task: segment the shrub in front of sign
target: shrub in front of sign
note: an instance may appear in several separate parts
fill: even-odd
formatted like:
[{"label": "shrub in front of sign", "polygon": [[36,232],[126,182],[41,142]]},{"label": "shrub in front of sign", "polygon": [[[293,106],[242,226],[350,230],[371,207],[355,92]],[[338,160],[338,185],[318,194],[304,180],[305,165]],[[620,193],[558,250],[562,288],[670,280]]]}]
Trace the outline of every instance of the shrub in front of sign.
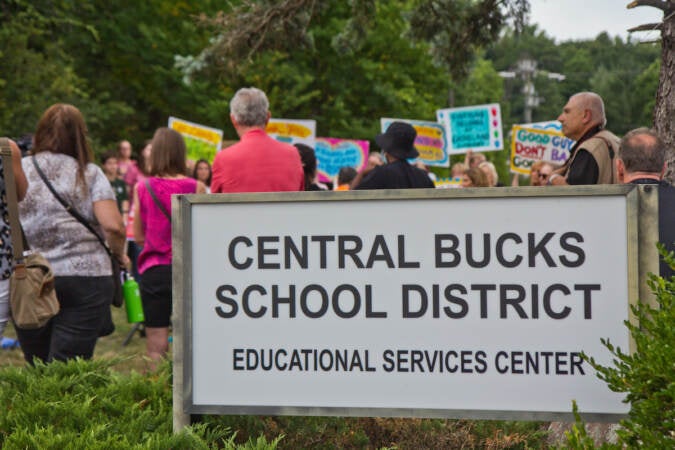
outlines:
[{"label": "shrub in front of sign", "polygon": [[[617,432],[619,440],[615,448],[675,448],[675,276],[668,279],[652,275],[649,284],[658,301],[659,308],[655,309],[641,302],[631,308],[640,325],[625,322],[635,342],[636,350],[633,354],[628,354],[607,340],[601,341],[614,356],[614,365],[607,367],[600,365],[592,358],[586,359],[598,371],[598,377],[607,383],[610,389],[616,392],[627,392],[625,402],[630,402],[631,406],[628,419],[620,421],[621,427]],[[583,430],[583,423],[578,419],[575,426],[568,435],[568,443],[570,448],[587,448],[588,439]],[[675,254],[659,246],[659,250],[665,261],[675,270]]]},{"label": "shrub in front of sign", "polygon": [[170,365],[166,364],[156,372],[146,375],[136,373],[122,374],[111,369],[117,361],[100,359],[91,361],[75,360],[64,363],[38,364],[34,367],[5,367],[0,372],[0,447],[6,449],[168,449],[203,449],[220,448],[275,449],[278,440],[267,443],[264,438],[250,441],[242,447],[237,447],[234,442],[235,436],[226,427],[209,427],[197,424],[174,435],[172,429],[172,394]]}]

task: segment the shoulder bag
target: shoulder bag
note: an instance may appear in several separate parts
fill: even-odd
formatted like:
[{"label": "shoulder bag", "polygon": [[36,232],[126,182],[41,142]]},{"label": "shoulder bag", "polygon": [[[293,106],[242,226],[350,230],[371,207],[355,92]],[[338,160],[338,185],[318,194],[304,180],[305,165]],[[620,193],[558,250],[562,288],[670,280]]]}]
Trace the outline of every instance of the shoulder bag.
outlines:
[{"label": "shoulder bag", "polygon": [[112,304],[117,307],[121,307],[123,303],[122,274],[122,270],[120,262],[114,256],[105,241],[79,212],[69,204],[58,194],[41,169],[34,155],[31,156],[32,162],[38,174],[53,195],[66,210],[68,212],[95,236],[104,248],[111,260],[112,276],[114,284]]},{"label": "shoulder bag", "polygon": [[31,252],[24,255],[24,249],[25,237],[21,228],[19,220],[16,188],[12,166],[12,152],[7,138],[0,138],[0,143],[4,178],[7,197],[7,204],[14,261],[14,266],[10,279],[10,306],[13,322],[18,328],[27,329],[35,329],[45,326],[52,317],[59,313],[60,307],[54,287],[54,276],[50,265],[43,255],[37,252]]},{"label": "shoulder bag", "polygon": [[160,210],[165,217],[171,222],[171,217],[170,215],[164,206],[159,200],[150,184],[149,179],[145,179],[145,185],[147,190],[150,194],[154,203]]}]

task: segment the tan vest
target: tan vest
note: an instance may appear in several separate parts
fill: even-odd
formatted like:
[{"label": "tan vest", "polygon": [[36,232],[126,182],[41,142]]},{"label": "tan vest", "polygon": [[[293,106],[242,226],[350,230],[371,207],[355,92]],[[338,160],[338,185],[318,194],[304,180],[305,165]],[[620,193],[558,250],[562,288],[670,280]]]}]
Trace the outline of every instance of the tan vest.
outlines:
[{"label": "tan vest", "polygon": [[562,175],[566,177],[579,149],[583,149],[589,152],[593,157],[597,163],[599,172],[597,184],[615,184],[618,182],[614,160],[618,152],[620,140],[616,135],[607,130],[602,130],[590,138],[583,142],[572,158],[569,159],[561,169]]}]

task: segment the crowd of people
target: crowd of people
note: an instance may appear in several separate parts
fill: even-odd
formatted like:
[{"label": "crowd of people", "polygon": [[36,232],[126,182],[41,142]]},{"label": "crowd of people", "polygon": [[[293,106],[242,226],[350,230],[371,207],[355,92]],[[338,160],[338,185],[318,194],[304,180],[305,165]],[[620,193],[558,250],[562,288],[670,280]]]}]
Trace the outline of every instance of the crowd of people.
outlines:
[{"label": "crowd of people", "polygon": [[[22,159],[17,147],[12,143],[16,188],[20,201],[20,220],[30,247],[43,253],[51,264],[56,277],[56,291],[61,311],[40,329],[16,331],[27,362],[64,360],[76,357],[91,358],[98,338],[112,332],[111,314],[112,268],[108,251],[99,242],[98,235],[104,238],[112,255],[138,278],[144,311],[147,354],[154,361],[168,354],[172,306],[171,198],[173,194],[434,188],[433,175],[423,166],[409,162],[420,154],[415,147],[416,130],[408,123],[396,121],[374,139],[381,151],[371,153],[363,170],[343,166],[332,186],[318,182],[317,161],[313,148],[302,144],[292,145],[275,140],[264,131],[271,116],[267,95],[257,88],[241,88],[230,101],[230,120],[239,137],[239,142],[217,153],[212,165],[205,159],[188,164],[184,137],[170,128],[159,128],[133,159],[130,141],[122,140],[115,151],[105,153],[97,166],[88,140],[85,119],[75,106],[56,103],[44,112],[36,129],[31,155]],[[530,180],[531,186],[625,183],[665,185],[665,146],[655,131],[637,128],[621,140],[605,128],[606,122],[603,101],[597,94],[586,92],[571,96],[559,117],[564,135],[576,141],[569,158],[561,167],[542,160],[531,165]],[[460,179],[463,188],[503,186],[493,163],[486,159],[485,154],[468,152],[464,162],[451,166],[452,176]],[[3,270],[0,285],[0,336],[9,316],[7,303],[11,255],[5,204],[0,255]],[[93,233],[70,212],[75,209],[91,226]],[[5,187],[3,178],[0,183],[3,196]]]}]

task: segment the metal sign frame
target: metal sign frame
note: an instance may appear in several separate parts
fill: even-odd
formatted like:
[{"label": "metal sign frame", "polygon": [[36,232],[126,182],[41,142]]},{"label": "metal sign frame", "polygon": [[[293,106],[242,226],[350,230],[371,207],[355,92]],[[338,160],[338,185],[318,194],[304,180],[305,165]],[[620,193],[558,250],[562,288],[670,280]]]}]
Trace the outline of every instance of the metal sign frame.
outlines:
[{"label": "metal sign frame", "polygon": [[[322,192],[178,195],[172,201],[173,229],[173,375],[174,428],[178,429],[189,423],[189,414],[226,414],[403,417],[527,420],[573,420],[572,413],[441,409],[312,407],[197,405],[192,402],[192,356],[193,352],[192,331],[192,225],[191,212],[193,205],[240,203],[297,202],[351,202],[389,200],[413,201],[419,199],[517,198],[608,196],[624,197],[626,202],[626,241],[628,260],[628,279],[626,280],[630,303],[635,303],[638,298],[648,299],[650,294],[645,282],[647,272],[658,273],[658,258],[653,248],[658,239],[657,220],[657,189],[646,189],[628,185],[607,185],[603,186],[586,186],[539,188],[524,187],[463,189],[358,191],[342,192]],[[617,421],[625,416],[620,414],[584,414],[585,420],[600,421]],[[635,319],[629,311],[629,320],[635,323]]]}]

